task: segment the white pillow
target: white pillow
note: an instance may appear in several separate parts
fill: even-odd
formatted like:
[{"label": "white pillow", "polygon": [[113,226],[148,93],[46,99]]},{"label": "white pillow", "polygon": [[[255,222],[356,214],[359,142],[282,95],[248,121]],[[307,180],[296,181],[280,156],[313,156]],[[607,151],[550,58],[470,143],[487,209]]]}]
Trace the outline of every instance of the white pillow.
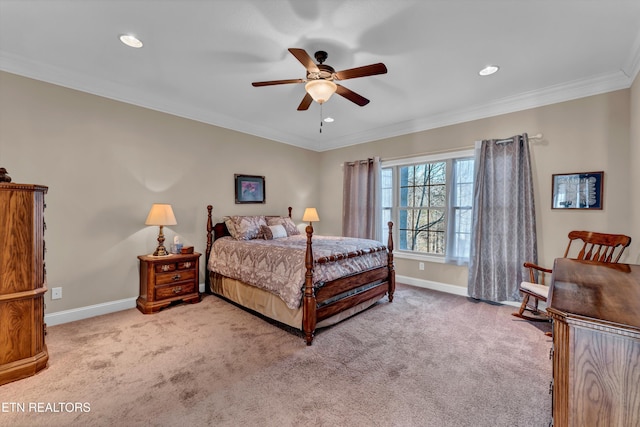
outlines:
[{"label": "white pillow", "polygon": [[270,229],[272,233],[273,239],[275,239],[287,237],[287,232],[284,226],[282,225],[276,225],[272,226],[269,226]]},{"label": "white pillow", "polygon": [[261,226],[263,233],[264,239],[269,240],[287,237],[287,231],[283,225],[274,225],[270,226]]}]

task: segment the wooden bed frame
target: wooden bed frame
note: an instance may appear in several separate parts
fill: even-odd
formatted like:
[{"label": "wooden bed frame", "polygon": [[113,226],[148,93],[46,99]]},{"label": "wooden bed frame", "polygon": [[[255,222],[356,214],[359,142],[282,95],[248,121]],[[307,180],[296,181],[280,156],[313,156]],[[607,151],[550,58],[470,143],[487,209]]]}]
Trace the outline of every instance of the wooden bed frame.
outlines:
[{"label": "wooden bed frame", "polygon": [[[395,272],[393,258],[392,222],[388,222],[388,242],[386,247],[382,246],[366,251],[356,251],[340,256],[322,257],[314,262],[312,247],[313,228],[311,224],[306,227],[307,242],[306,246],[305,263],[306,270],[302,305],[303,313],[302,330],[305,336],[306,344],[311,345],[314,337],[317,323],[369,300],[382,298],[384,294],[388,294],[389,301],[392,302],[395,289]],[[313,265],[335,262],[341,259],[357,257],[370,252],[388,250],[387,265],[340,278],[314,286],[313,279]],[[207,267],[213,241],[218,238],[230,235],[224,222],[213,224],[212,217],[212,206],[208,204],[207,235],[207,240],[205,264]],[[211,289],[211,273],[206,266],[206,272],[205,282],[206,292],[213,293]],[[290,218],[292,209],[288,207]]]}]

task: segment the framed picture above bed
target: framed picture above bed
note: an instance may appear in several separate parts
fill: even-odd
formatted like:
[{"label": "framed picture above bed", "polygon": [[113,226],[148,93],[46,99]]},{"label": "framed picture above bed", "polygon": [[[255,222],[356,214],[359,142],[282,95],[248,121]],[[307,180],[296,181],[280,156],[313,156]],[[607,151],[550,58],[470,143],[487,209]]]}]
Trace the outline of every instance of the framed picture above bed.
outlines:
[{"label": "framed picture above bed", "polygon": [[594,209],[601,210],[603,201],[603,181],[604,171],[597,172],[587,172],[563,174],[556,174],[552,175],[552,209]]},{"label": "framed picture above bed", "polygon": [[252,203],[265,203],[265,177],[263,176],[247,175],[235,174],[235,204]]}]

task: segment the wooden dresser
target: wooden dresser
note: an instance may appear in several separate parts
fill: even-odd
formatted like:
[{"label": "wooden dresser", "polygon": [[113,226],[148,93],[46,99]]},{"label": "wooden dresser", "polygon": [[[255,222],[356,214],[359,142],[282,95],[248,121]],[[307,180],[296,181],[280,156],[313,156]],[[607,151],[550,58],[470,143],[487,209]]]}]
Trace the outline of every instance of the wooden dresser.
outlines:
[{"label": "wooden dresser", "polygon": [[49,358],[45,341],[44,306],[44,295],[47,290],[45,275],[44,255],[45,251],[44,234],[44,196],[47,191],[46,186],[7,183],[0,183],[0,385],[30,376],[45,368]]},{"label": "wooden dresser", "polygon": [[156,312],[176,301],[195,303],[200,302],[199,285],[199,264],[200,252],[190,254],[172,254],[168,256],[160,256],[144,255],[138,256],[140,263],[140,294],[137,300],[137,308],[143,313],[148,314]]},{"label": "wooden dresser", "polygon": [[595,426],[612,427],[640,426],[640,265],[614,264],[603,264],[562,258],[555,261],[547,310],[553,319],[553,426]]}]

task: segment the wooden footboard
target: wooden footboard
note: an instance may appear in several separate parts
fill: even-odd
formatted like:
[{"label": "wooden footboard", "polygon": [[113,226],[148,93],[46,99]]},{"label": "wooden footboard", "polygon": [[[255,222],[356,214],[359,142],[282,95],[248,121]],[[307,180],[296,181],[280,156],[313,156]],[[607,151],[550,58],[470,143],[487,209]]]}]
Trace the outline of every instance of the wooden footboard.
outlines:
[{"label": "wooden footboard", "polygon": [[[324,257],[314,261],[312,244],[313,228],[311,224],[305,228],[307,238],[305,258],[305,278],[302,307],[303,311],[302,327],[307,345],[312,344],[318,322],[355,307],[364,302],[383,297],[385,293],[392,302],[395,289],[395,271],[393,257],[393,237],[392,233],[393,223],[388,221],[388,239],[387,246],[381,246],[365,251],[359,251],[338,256]],[[342,259],[356,257],[379,251],[387,251],[387,265],[340,278],[324,283],[313,283],[313,270],[315,265],[336,262]],[[213,224],[212,217],[212,206],[208,205],[207,241],[205,265],[208,265],[213,240],[228,234],[223,223]],[[206,291],[211,293],[210,275],[208,270],[205,275]],[[289,208],[289,217],[291,217],[291,208]]]},{"label": "wooden footboard", "polygon": [[313,225],[306,226],[307,242],[305,260],[306,272],[303,299],[303,330],[307,345],[311,345],[315,334],[316,324],[320,321],[357,305],[365,301],[388,294],[389,302],[393,301],[393,296],[395,289],[395,271],[393,259],[393,249],[392,222],[388,222],[388,243],[386,249],[383,245],[368,252],[387,250],[387,266],[364,271],[359,273],[339,278],[329,282],[313,285],[313,265],[335,262],[346,257],[350,258],[365,255],[363,251],[354,252],[338,257],[323,257],[314,262],[312,245]]}]

